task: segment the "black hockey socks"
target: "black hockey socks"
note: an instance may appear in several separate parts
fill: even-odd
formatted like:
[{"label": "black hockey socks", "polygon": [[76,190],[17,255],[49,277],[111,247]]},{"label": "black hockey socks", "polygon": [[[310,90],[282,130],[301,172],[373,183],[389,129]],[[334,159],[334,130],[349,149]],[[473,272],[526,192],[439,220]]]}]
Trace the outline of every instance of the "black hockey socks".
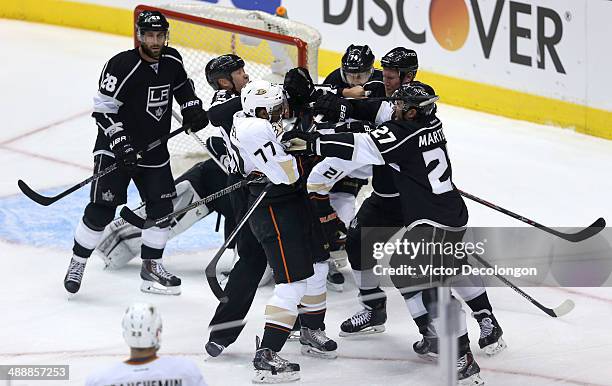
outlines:
[{"label": "black hockey socks", "polygon": [[485,309],[492,313],[493,312],[492,307],[489,301],[488,296],[486,291],[480,295],[471,300],[467,301],[466,302],[466,303],[474,313],[475,312],[481,311]]},{"label": "black hockey socks", "polygon": [[425,314],[420,316],[413,319],[418,328],[420,334],[425,336],[427,332],[428,328],[428,326],[431,322],[431,320],[428,313]]},{"label": "black hockey socks", "polygon": [[260,348],[268,348],[275,352],[280,352],[286,341],[291,331],[291,330],[281,326],[274,324],[270,323],[266,323],[264,330],[264,333]]},{"label": "black hockey socks", "polygon": [[324,310],[309,312],[305,312],[300,314],[299,319],[302,327],[306,327],[310,329],[314,330],[318,329],[325,330],[324,321],[325,317],[326,309],[322,309]]},{"label": "black hockey socks", "polygon": [[386,303],[386,296],[385,292],[378,287],[370,289],[359,289],[359,297],[361,301],[366,307],[371,309],[375,309],[379,308]]}]

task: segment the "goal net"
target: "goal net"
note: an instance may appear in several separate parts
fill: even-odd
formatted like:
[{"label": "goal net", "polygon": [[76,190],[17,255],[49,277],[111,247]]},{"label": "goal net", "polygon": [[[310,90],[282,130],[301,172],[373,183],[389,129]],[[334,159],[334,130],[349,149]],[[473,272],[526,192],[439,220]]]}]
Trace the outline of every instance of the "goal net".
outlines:
[{"label": "goal net", "polygon": [[[233,53],[243,58],[245,62],[245,70],[252,79],[264,79],[274,82],[282,83],[285,73],[290,69],[297,66],[307,67],[315,78],[317,73],[318,51],[321,40],[320,34],[313,28],[287,18],[258,11],[250,11],[193,2],[185,3],[179,2],[155,7],[149,6],[137,6],[134,11],[134,20],[142,10],[157,10],[163,13],[170,23],[169,44],[180,51],[189,77],[194,81],[197,93],[208,110],[214,91],[207,82],[204,69],[209,60],[219,55]],[[183,170],[196,159],[204,156],[201,146],[194,139],[181,134],[170,141],[169,147],[173,160],[173,169]],[[197,134],[204,139],[219,130],[210,125]],[[177,128],[181,125],[173,118],[173,128]],[[174,103],[175,116],[179,110],[178,105]],[[133,41],[138,44],[136,33]]]}]

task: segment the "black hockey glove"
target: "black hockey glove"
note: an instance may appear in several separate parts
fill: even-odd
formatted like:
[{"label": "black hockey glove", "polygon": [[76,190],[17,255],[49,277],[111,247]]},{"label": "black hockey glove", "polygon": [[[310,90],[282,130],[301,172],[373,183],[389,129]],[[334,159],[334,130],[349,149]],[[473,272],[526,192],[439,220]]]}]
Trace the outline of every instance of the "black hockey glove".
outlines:
[{"label": "black hockey glove", "polygon": [[192,132],[196,132],[201,130],[207,126],[209,122],[208,118],[207,113],[202,107],[202,103],[200,99],[196,99],[184,103],[181,107],[181,113],[183,117],[183,126],[187,134],[188,129]]},{"label": "black hockey glove", "polygon": [[284,150],[289,154],[312,155],[316,155],[316,141],[320,134],[315,131],[311,132],[305,132],[298,130],[292,130],[284,133],[281,139],[282,143],[288,143],[288,148]]},{"label": "black hockey glove", "polygon": [[331,207],[328,195],[321,195],[317,193],[310,193],[309,197],[321,225],[323,234],[329,246],[329,252],[346,249],[345,248],[347,233],[346,227],[332,207]]},{"label": "black hockey glove", "polygon": [[331,93],[327,93],[319,98],[315,102],[313,110],[315,115],[323,115],[324,120],[334,122],[342,122],[349,118],[352,113],[352,106],[350,102]]},{"label": "black hockey glove", "polygon": [[290,106],[293,111],[298,111],[303,109],[307,104],[311,102],[311,98],[315,90],[313,81],[307,69],[300,67],[296,67],[287,72],[284,78],[283,88],[288,93]]},{"label": "black hockey glove", "polygon": [[374,129],[374,125],[367,121],[351,121],[353,122],[348,122],[341,125],[335,127],[335,132],[338,133],[344,132],[357,133],[365,133],[369,132]]},{"label": "black hockey glove", "polygon": [[138,172],[137,160],[137,152],[132,144],[130,136],[124,131],[118,131],[110,139],[110,148],[114,154],[118,169],[128,174],[130,177],[134,177]]}]

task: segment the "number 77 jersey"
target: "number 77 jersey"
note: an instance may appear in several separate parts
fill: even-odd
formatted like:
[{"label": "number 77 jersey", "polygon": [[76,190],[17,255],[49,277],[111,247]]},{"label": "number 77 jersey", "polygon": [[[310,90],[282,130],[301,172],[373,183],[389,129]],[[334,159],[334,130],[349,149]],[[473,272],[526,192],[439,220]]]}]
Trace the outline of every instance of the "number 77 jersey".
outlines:
[{"label": "number 77 jersey", "polygon": [[369,133],[353,134],[353,144],[338,146],[343,141],[341,137],[335,139],[330,138],[337,135],[322,135],[318,146],[323,156],[337,156],[342,153],[341,158],[350,159],[359,164],[387,164],[394,169],[393,177],[395,185],[400,194],[405,225],[410,225],[422,221],[450,227],[461,227],[466,225],[468,217],[467,207],[452,181],[452,169],[446,147],[446,140],[442,128],[442,123],[434,114],[419,120],[405,121],[389,121],[385,122]]}]

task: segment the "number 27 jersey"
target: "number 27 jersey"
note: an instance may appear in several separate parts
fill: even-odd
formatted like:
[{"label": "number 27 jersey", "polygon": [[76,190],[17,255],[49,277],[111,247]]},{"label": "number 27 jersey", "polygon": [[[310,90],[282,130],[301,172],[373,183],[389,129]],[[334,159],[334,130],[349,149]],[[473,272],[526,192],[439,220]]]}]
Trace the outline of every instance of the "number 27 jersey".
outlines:
[{"label": "number 27 jersey", "polygon": [[369,133],[384,162],[394,169],[393,178],[400,195],[404,220],[407,225],[423,220],[451,227],[460,227],[466,225],[468,217],[468,211],[462,198],[452,182],[452,169],[446,147],[446,140],[442,128],[442,122],[433,115],[422,120],[410,121],[387,121]]}]

